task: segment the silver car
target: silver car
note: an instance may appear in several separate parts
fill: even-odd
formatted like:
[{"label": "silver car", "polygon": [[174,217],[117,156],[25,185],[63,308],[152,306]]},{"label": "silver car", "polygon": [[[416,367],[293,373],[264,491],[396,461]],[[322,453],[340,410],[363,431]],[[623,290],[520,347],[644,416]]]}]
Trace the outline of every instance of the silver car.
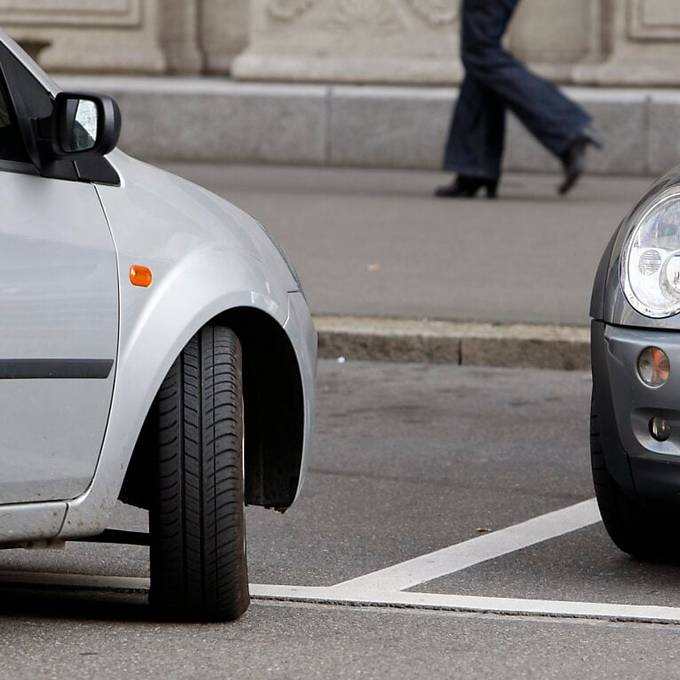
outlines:
[{"label": "silver car", "polygon": [[680,169],[675,169],[656,183],[624,220],[607,247],[597,272],[591,305],[593,390],[591,425],[592,466],[596,492],[605,526],[614,542],[624,551],[641,558],[680,557],[680,545],[674,539],[680,519]]},{"label": "silver car", "polygon": [[[90,536],[112,541],[150,543],[151,604],[161,615],[202,620],[237,619],[249,604],[243,503],[284,511],[294,502],[303,482],[313,418],[316,335],[297,274],[257,221],[206,190],[115,151],[120,129],[120,113],[114,101],[104,96],[62,92],[5,33],[0,33],[0,384],[0,547],[50,546]],[[119,500],[150,510],[150,533],[142,536],[107,531],[112,510]]]}]

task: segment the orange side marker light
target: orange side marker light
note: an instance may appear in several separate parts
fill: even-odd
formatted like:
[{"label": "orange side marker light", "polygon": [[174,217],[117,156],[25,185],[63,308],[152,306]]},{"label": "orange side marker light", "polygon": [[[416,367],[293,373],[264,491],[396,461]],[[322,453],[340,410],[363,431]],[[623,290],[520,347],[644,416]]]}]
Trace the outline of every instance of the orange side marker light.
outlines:
[{"label": "orange side marker light", "polygon": [[153,275],[151,269],[142,265],[132,265],[129,269],[129,278],[131,283],[135,286],[148,288],[153,283]]}]

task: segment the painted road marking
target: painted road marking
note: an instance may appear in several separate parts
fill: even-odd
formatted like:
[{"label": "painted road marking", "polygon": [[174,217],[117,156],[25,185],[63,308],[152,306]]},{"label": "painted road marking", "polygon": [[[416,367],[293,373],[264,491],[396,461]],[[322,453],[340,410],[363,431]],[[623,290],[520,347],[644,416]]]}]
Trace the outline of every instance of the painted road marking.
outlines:
[{"label": "painted road marking", "polygon": [[[310,603],[335,606],[362,606],[535,616],[680,624],[680,608],[655,606],[467,596],[444,594],[401,592],[435,579],[591,525],[601,520],[596,503],[593,499],[524,522],[330,587],[310,587],[250,584],[252,599],[263,601]],[[149,578],[34,572],[0,571],[0,584],[98,591],[148,592]]]},{"label": "painted road marking", "polygon": [[601,519],[595,498],[563,509],[533,518],[525,522],[454,545],[336,585],[334,591],[368,592],[383,591],[389,592],[406,590],[436,579],[536,544],[577,530],[598,523]]},{"label": "painted road marking", "polygon": [[[309,603],[330,606],[369,606],[379,608],[445,611],[463,613],[486,613],[561,618],[577,618],[597,620],[676,624],[680,624],[680,608],[653,606],[541,600],[467,596],[408,592],[379,592],[372,596],[364,591],[360,592],[340,591],[332,587],[307,587],[251,584],[250,589],[253,600],[286,603]],[[149,580],[145,578],[26,572],[0,572],[0,585],[21,585],[83,591],[148,592]]]},{"label": "painted road marking", "polygon": [[680,624],[680,608],[657,606],[541,600],[404,592],[380,592],[372,596],[365,592],[340,591],[334,588],[310,588],[287,586],[251,585],[251,593],[255,599],[282,602],[303,602],[330,605],[368,606],[388,608],[421,609],[443,611],[568,618],[578,618],[617,621]]}]

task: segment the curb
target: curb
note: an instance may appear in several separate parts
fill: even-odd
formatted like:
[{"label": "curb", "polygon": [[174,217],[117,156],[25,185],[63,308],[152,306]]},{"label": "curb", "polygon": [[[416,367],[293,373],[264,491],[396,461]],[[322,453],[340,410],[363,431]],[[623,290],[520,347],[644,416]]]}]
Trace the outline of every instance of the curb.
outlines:
[{"label": "curb", "polygon": [[[288,164],[317,166],[441,170],[441,158],[458,89],[451,87],[425,87],[242,82],[213,77],[173,77],[56,75],[58,82],[68,90],[102,92],[116,96],[123,113],[121,148],[139,158],[161,162],[171,161]],[[606,151],[589,158],[589,168],[593,173],[635,176],[661,174],[677,163],[680,132],[680,93],[673,90],[634,88],[576,87],[565,91],[589,112],[605,135]],[[558,164],[512,116],[508,122],[508,143],[504,163],[507,171],[558,172]]]},{"label": "curb", "polygon": [[588,328],[575,326],[544,326],[524,324],[510,324],[506,325],[439,321],[327,316],[316,316],[314,320],[319,336],[319,357],[328,359],[367,360],[517,368],[528,368],[562,370],[590,370],[590,334]]}]

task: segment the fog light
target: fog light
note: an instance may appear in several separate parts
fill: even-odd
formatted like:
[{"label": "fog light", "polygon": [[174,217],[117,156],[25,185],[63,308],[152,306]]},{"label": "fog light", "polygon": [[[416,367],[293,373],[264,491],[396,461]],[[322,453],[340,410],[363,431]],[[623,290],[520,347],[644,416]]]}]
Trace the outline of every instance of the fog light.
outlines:
[{"label": "fog light", "polygon": [[664,351],[656,347],[649,347],[640,354],[638,361],[638,370],[640,377],[644,383],[652,387],[658,387],[666,383],[670,376],[670,362],[668,357]]},{"label": "fog light", "polygon": [[671,424],[664,418],[656,416],[650,420],[649,427],[650,433],[654,439],[660,442],[665,442],[671,437]]}]

